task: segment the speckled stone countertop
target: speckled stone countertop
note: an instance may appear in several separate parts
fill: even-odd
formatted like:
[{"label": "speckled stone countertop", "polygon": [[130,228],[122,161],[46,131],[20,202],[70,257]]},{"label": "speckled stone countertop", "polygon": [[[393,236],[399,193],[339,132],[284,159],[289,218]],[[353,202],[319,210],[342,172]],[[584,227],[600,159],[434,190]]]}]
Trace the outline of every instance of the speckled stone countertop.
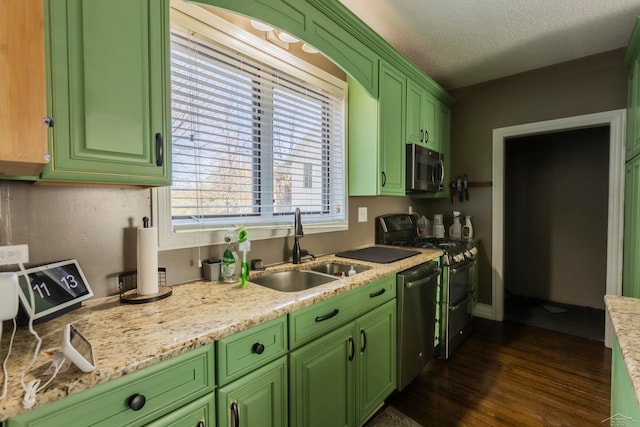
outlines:
[{"label": "speckled stone countertop", "polygon": [[[62,330],[66,323],[72,323],[92,342],[97,369],[90,373],[83,373],[73,365],[67,372],[59,374],[49,386],[38,394],[34,408],[159,362],[307,306],[440,256],[443,252],[436,250],[420,250],[421,254],[388,264],[373,263],[329,256],[320,257],[314,261],[303,263],[301,269],[335,260],[339,263],[370,266],[369,270],[300,292],[278,292],[253,283],[243,288],[237,285],[203,281],[173,286],[173,294],[166,299],[146,304],[121,304],[117,296],[90,300],[77,310],[34,327],[43,340],[41,348],[59,350],[61,346]],[[0,402],[0,421],[13,417],[25,411],[22,404],[24,393],[20,384],[21,373],[33,357],[35,341],[26,328],[18,328],[8,366],[9,372],[8,396]],[[41,354],[25,378],[25,383],[35,378],[41,378],[43,385],[50,376],[44,373],[51,363],[51,357]],[[11,322],[4,322],[0,356],[4,360],[13,326]],[[267,272],[293,269],[291,263],[268,267]],[[254,277],[264,272],[252,272],[249,278]]]},{"label": "speckled stone countertop", "polygon": [[640,299],[620,296],[609,295],[605,295],[605,303],[613,325],[615,333],[619,343],[623,358],[625,364],[635,391],[637,401],[640,405],[640,327]]}]

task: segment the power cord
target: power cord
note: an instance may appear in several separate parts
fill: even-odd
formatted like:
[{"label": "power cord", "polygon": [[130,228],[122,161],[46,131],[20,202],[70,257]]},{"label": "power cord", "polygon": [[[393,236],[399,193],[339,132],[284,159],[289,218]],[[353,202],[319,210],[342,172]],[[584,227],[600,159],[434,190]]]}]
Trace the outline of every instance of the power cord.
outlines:
[{"label": "power cord", "polygon": [[[39,379],[35,379],[26,384],[25,383],[24,378],[27,372],[31,370],[37,359],[42,342],[42,340],[33,327],[33,319],[35,307],[35,298],[31,286],[27,286],[29,294],[29,307],[27,307],[29,318],[28,326],[30,332],[35,338],[37,343],[35,348],[33,357],[30,363],[23,371],[21,377],[21,385],[25,393],[23,400],[23,407],[26,409],[30,409],[35,405],[37,393],[49,385],[56,376],[64,364],[65,359],[54,360],[55,368],[51,377],[44,385],[40,386],[41,380]],[[19,263],[20,268],[24,275],[29,284],[29,279],[25,272],[24,264]]]},{"label": "power cord", "polygon": [[[3,386],[3,391],[0,397],[0,401],[6,397],[8,385],[8,376],[7,365],[12,349],[14,339],[17,328],[17,323],[15,317],[13,320],[13,331],[10,339],[8,351],[3,363],[3,373],[4,377]],[[3,323],[4,322],[0,321],[0,339],[1,341]]]}]

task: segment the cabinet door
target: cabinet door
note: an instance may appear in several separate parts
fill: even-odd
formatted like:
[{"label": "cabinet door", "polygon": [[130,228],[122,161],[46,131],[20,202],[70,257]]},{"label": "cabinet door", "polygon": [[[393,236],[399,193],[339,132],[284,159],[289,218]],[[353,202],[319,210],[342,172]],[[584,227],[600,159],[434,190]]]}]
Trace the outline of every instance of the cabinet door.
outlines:
[{"label": "cabinet door", "polygon": [[352,322],[290,353],[290,422],[292,426],[319,427],[333,426],[332,427],[350,426],[354,424],[353,402],[354,396],[354,363],[355,355],[354,326]]},{"label": "cabinet door", "polygon": [[178,409],[167,415],[147,425],[146,427],[215,427],[215,395],[212,393]]},{"label": "cabinet door", "polygon": [[397,350],[396,337],[396,301],[392,300],[356,320],[356,328],[357,338],[356,342],[357,358],[356,391],[356,425],[361,425],[396,387],[396,354]]},{"label": "cabinet door", "polygon": [[612,350],[611,389],[611,404],[610,413],[612,418],[610,426],[621,425],[632,425],[636,421],[630,422],[630,419],[636,420],[640,419],[640,409],[632,383],[621,352],[617,338],[614,335]]},{"label": "cabinet door", "polygon": [[631,297],[640,297],[640,266],[638,260],[640,253],[639,219],[640,211],[640,156],[637,156],[631,161],[627,163],[625,175],[625,210],[623,250],[623,295]]},{"label": "cabinet door", "polygon": [[440,125],[439,121],[440,103],[437,99],[425,91],[423,106],[423,114],[424,142],[425,147],[435,151],[440,151]]},{"label": "cabinet door", "polygon": [[640,59],[636,59],[633,63],[629,71],[628,90],[627,121],[628,119],[626,142],[626,159],[628,160],[632,158],[640,152],[640,70]]},{"label": "cabinet door", "polygon": [[405,144],[406,78],[400,73],[387,64],[381,62],[380,75],[379,98],[378,109],[379,107],[380,151],[379,168],[380,172],[379,195],[405,195]]},{"label": "cabinet door", "polygon": [[406,122],[406,133],[407,143],[423,145],[424,141],[423,114],[424,93],[423,89],[411,80],[407,80],[407,99]]},{"label": "cabinet door", "polygon": [[170,183],[168,151],[168,89],[168,0],[47,0],[49,72],[49,110],[54,122],[53,133],[49,143],[52,160],[42,173],[43,179],[52,180],[151,185],[165,185]]},{"label": "cabinet door", "polygon": [[36,176],[41,172],[47,162],[47,129],[43,122],[46,115],[43,5],[41,0],[22,0],[20,1],[3,1],[0,5],[0,63],[0,145],[0,175],[17,175]]},{"label": "cabinet door", "polygon": [[218,424],[222,426],[245,427],[262,427],[287,426],[288,395],[287,390],[287,368],[286,357],[283,357],[223,387],[218,390]]}]

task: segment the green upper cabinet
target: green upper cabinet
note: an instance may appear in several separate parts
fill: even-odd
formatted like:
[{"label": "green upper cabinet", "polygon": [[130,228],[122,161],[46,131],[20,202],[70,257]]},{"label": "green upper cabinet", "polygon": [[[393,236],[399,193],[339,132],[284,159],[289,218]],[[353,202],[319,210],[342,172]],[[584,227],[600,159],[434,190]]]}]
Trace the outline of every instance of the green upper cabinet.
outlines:
[{"label": "green upper cabinet", "polygon": [[435,151],[440,151],[439,118],[439,101],[426,90],[422,87],[408,78],[407,85],[406,135],[406,139],[407,143],[414,143]]},{"label": "green upper cabinet", "polygon": [[170,136],[169,107],[169,0],[46,0],[48,79],[48,111],[54,123],[49,140],[50,162],[41,175],[43,180],[143,185],[170,185]]},{"label": "green upper cabinet", "polygon": [[349,79],[349,196],[394,195],[405,195],[405,144],[406,78],[391,66],[381,62],[379,74],[379,100],[372,98],[355,80]]}]

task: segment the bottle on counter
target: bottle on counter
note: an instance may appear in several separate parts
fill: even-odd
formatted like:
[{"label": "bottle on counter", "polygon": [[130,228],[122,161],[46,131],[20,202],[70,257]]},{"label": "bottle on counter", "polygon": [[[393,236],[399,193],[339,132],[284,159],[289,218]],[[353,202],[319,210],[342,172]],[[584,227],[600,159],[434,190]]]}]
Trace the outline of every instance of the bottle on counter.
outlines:
[{"label": "bottle on counter", "polygon": [[235,235],[235,231],[232,229],[227,232],[224,238],[225,244],[225,249],[223,255],[221,266],[221,272],[220,274],[223,282],[228,283],[233,283],[237,280],[235,276],[236,272],[237,257],[234,252],[233,243]]},{"label": "bottle on counter", "polygon": [[471,216],[465,216],[465,224],[462,228],[462,236],[463,240],[470,241],[473,239],[473,227],[471,221]]},{"label": "bottle on counter", "polygon": [[461,232],[462,227],[460,221],[460,212],[458,211],[453,211],[453,223],[451,227],[449,229],[449,237],[452,239],[456,240],[460,240],[462,236]]}]

